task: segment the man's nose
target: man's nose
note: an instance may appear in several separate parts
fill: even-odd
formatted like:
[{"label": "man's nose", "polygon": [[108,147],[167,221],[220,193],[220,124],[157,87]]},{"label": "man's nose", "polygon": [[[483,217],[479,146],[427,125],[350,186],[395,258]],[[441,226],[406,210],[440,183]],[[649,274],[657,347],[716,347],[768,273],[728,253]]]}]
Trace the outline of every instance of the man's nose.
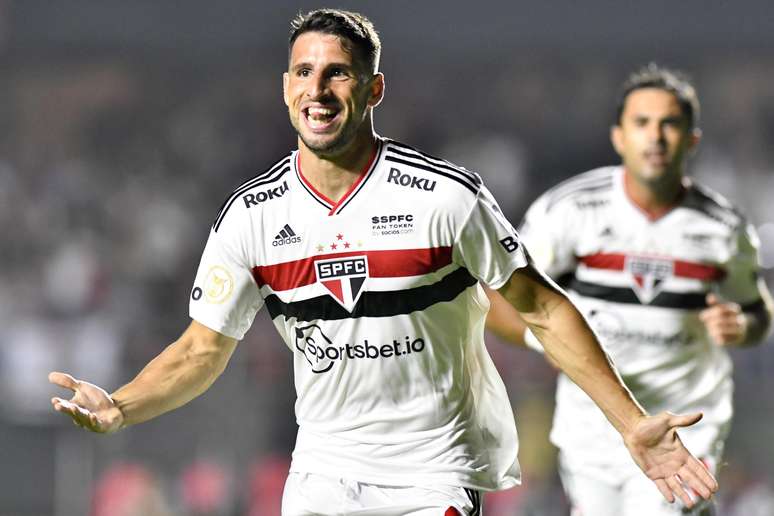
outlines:
[{"label": "man's nose", "polygon": [[314,99],[320,98],[326,94],[328,89],[328,81],[326,77],[322,74],[315,74],[310,81],[309,86],[307,90],[307,94],[309,98]]}]

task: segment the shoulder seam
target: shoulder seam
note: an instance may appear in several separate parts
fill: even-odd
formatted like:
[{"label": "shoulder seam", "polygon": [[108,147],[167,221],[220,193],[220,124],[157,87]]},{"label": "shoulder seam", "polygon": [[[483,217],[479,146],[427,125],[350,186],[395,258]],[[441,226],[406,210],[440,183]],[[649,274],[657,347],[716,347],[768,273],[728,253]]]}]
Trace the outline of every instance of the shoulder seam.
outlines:
[{"label": "shoulder seam", "polygon": [[[482,186],[482,180],[478,175],[461,167],[456,166],[445,160],[434,157],[404,144],[389,140],[386,151],[385,160],[402,164],[422,170],[444,176],[460,184],[476,195]],[[411,160],[419,160],[419,162]]]},{"label": "shoulder seam", "polygon": [[216,233],[228,211],[238,197],[253,188],[274,182],[278,180],[290,170],[290,155],[288,155],[267,170],[244,182],[232,192],[224,202],[220,208],[213,224],[213,229]]}]

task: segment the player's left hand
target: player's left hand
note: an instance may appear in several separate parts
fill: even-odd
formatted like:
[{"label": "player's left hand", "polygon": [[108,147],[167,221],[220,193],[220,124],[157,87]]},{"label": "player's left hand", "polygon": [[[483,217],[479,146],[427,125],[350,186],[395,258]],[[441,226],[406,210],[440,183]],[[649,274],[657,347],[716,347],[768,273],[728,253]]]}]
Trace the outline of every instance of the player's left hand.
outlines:
[{"label": "player's left hand", "polygon": [[708,307],[699,313],[699,318],[705,326],[712,341],[716,344],[721,346],[736,345],[741,344],[746,338],[748,325],[747,320],[739,304],[730,302],[721,302],[720,298],[714,293],[708,293],[706,300]]},{"label": "player's left hand", "polygon": [[648,416],[641,419],[629,435],[625,436],[625,443],[635,461],[643,471],[656,485],[666,500],[672,504],[677,496],[682,500],[686,507],[692,508],[697,502],[689,493],[694,493],[704,499],[710,499],[718,487],[717,481],[702,462],[695,457],[685,448],[677,434],[677,428],[691,426],[702,418],[702,414],[678,415],[664,412],[655,416]]}]

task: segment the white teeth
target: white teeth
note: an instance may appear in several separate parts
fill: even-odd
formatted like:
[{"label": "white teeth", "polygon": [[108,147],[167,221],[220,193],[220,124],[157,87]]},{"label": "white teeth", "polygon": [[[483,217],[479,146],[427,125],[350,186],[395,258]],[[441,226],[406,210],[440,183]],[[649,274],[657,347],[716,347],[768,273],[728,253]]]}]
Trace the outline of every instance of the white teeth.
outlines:
[{"label": "white teeth", "polygon": [[311,107],[307,109],[310,116],[330,116],[336,112],[332,109],[328,108],[316,107]]}]

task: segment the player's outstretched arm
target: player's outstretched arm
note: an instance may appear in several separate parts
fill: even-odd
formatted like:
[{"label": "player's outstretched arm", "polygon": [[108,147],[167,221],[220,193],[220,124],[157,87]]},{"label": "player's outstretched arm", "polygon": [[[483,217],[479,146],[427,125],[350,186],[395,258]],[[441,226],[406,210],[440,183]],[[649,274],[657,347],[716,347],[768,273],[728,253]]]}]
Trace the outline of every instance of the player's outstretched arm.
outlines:
[{"label": "player's outstretched arm", "polygon": [[225,368],[237,344],[237,340],[225,336],[197,322],[193,321],[177,341],[170,345],[148,364],[133,380],[110,395],[102,389],[90,383],[78,380],[64,373],[53,372],[48,376],[51,382],[74,392],[69,401],[55,396],[51,401],[55,410],[70,416],[76,424],[94,432],[109,433],[129,425],[142,422],[183,405],[208,389]]},{"label": "player's outstretched arm", "polygon": [[689,508],[695,504],[687,493],[690,488],[704,498],[709,498],[717,488],[716,481],[703,465],[684,448],[676,433],[676,428],[696,423],[701,415],[677,416],[665,413],[655,416],[648,416],[622,382],[611,362],[584,318],[560,288],[530,264],[514,272],[509,281],[498,292],[519,311],[524,321],[543,345],[550,360],[591,397],[622,436],[635,461],[656,484],[666,499],[671,502],[678,495]]}]

